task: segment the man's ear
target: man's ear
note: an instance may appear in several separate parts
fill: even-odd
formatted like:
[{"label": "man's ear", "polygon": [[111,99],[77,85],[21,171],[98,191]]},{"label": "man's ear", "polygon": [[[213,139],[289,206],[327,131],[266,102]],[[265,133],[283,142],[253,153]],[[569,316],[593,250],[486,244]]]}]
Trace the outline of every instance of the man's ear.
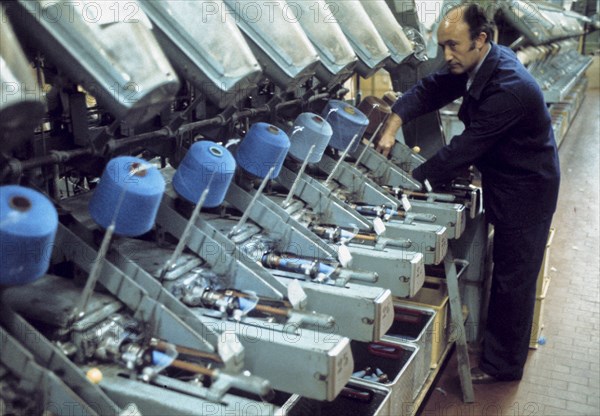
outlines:
[{"label": "man's ear", "polygon": [[480,32],[475,41],[476,41],[476,47],[479,49],[477,50],[481,50],[485,44],[487,39],[487,34],[484,32]]}]

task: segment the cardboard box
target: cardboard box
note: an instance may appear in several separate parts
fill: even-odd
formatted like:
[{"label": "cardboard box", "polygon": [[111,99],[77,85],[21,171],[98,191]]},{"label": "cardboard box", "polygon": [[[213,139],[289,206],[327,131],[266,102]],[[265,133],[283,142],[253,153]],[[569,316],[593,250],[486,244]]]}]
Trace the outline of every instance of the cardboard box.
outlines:
[{"label": "cardboard box", "polygon": [[430,277],[426,277],[425,285],[420,289],[416,296],[406,299],[402,299],[403,302],[408,302],[423,307],[435,310],[435,317],[431,326],[431,357],[430,368],[435,368],[440,364],[440,360],[448,344],[452,330],[452,325],[450,325],[450,318],[447,288],[443,279]]}]

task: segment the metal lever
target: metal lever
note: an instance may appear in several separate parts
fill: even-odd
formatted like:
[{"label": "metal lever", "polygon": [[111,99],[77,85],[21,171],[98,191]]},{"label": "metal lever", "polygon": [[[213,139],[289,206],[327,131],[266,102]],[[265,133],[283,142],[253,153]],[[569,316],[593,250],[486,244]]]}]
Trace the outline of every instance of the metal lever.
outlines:
[{"label": "metal lever", "polygon": [[327,178],[324,183],[325,186],[327,186],[335,174],[341,164],[345,159],[350,149],[351,149],[358,137],[358,134],[355,134],[353,138],[350,142],[346,148],[330,174]]},{"label": "metal lever", "polygon": [[262,193],[274,170],[276,166],[271,166],[267,174],[261,183],[259,187],[248,206],[244,212],[238,223],[231,230],[228,234],[229,238],[233,236],[239,232],[242,228],[246,222],[250,214],[252,208],[258,199],[258,198]]},{"label": "metal lever", "polygon": [[293,197],[296,188],[301,179],[301,177],[305,170],[309,159],[313,152],[315,147],[314,143],[310,148],[306,157],[296,178],[293,183],[285,200],[283,201],[282,205],[285,209],[290,205],[291,200]]},{"label": "metal lever", "polygon": [[162,283],[170,268],[174,265],[182,253],[191,235],[192,227],[195,223],[202,207],[208,195],[210,184],[215,173],[213,172],[207,186],[202,193],[190,217],[175,249],[172,254],[163,267],[160,274],[159,279]]},{"label": "metal lever", "polygon": [[380,123],[375,131],[369,140],[368,143],[363,150],[357,159],[354,165],[354,167],[358,167],[359,164],[365,154],[373,142],[375,138],[379,132],[384,123]]},{"label": "metal lever", "polygon": [[107,229],[93,265],[87,280],[79,302],[72,314],[74,318],[80,318],[85,314],[89,300],[94,290],[96,282],[98,279],[102,268],[102,264],[106,256],[115,228],[115,220]]}]

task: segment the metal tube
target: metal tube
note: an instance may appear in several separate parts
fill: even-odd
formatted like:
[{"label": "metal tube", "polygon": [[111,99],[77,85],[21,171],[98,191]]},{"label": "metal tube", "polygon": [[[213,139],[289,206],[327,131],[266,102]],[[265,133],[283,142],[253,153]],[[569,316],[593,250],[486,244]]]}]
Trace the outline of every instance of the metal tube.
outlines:
[{"label": "metal tube", "polygon": [[195,364],[179,360],[174,360],[169,366],[173,367],[194,373],[204,375],[212,378],[215,376],[216,370],[205,367]]},{"label": "metal tube", "polygon": [[[178,345],[174,345],[176,351],[181,354],[194,357],[203,359],[207,359],[218,363],[222,363],[222,359],[219,355],[205,352]],[[151,346],[156,349],[160,351],[166,351],[171,344],[159,339],[153,338],[151,341]]]}]

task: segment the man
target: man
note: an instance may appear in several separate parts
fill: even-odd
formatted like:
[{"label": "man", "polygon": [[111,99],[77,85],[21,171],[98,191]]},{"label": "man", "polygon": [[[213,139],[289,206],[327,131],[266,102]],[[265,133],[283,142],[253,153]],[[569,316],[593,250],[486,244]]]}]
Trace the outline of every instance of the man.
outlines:
[{"label": "man", "polygon": [[494,248],[494,266],[487,324],[484,335],[480,365],[471,371],[474,384],[521,379],[527,354],[535,301],[536,280],[541,265],[552,216],[556,207],[560,177],[558,157],[550,119],[540,88],[511,50],[491,42],[492,26],[481,7],[475,4],[457,6],[446,13],[439,26],[438,39],[447,65],[438,72],[423,79],[396,102],[377,149],[387,156],[395,140],[395,134],[402,124],[445,105],[463,95],[463,102],[458,114],[466,129],[427,161],[412,172],[413,177],[422,182],[427,179],[434,188],[447,183],[471,165],[475,165],[481,173],[486,216],[495,227]]}]

